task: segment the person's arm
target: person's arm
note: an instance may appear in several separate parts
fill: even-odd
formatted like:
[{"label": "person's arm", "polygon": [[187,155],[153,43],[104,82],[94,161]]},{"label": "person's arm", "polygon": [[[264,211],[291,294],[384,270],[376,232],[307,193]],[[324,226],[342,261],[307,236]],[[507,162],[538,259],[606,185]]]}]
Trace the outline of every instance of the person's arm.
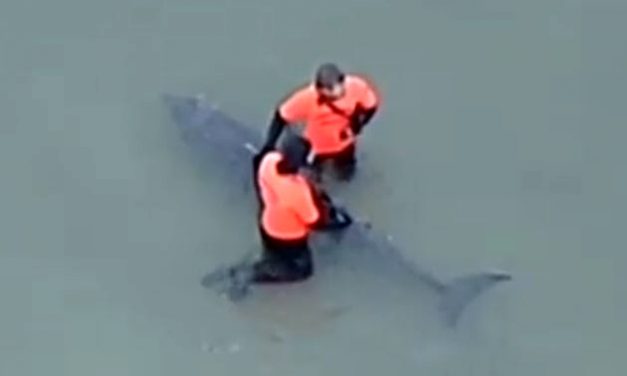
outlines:
[{"label": "person's arm", "polygon": [[262,151],[266,152],[274,149],[279,138],[286,125],[302,121],[307,110],[308,104],[308,97],[306,92],[302,89],[296,91],[286,99],[276,108],[266,135],[266,139],[263,146]]},{"label": "person's arm", "polygon": [[262,148],[261,154],[274,149],[277,141],[279,138],[284,128],[287,124],[287,121],[283,117],[278,107],[275,111],[274,115],[267,132],[266,138],[264,144]]},{"label": "person's arm", "polygon": [[353,114],[351,120],[351,128],[355,134],[359,135],[365,126],[369,123],[376,113],[379,107],[375,106],[370,108],[365,109],[359,105],[358,105]]},{"label": "person's arm", "polygon": [[379,96],[376,91],[376,90],[372,84],[363,79],[359,78],[360,88],[360,96],[356,107],[351,119],[351,126],[354,133],[359,134],[362,130],[372,119],[377,112],[379,107]]}]

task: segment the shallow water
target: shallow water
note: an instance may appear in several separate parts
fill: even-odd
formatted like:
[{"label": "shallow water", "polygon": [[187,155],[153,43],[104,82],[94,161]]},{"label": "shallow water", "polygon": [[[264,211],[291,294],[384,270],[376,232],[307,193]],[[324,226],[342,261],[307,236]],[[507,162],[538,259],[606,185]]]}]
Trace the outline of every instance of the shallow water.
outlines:
[{"label": "shallow water", "polygon": [[[0,242],[0,374],[5,375],[284,375],[407,374],[418,371],[432,375],[622,375],[627,345],[625,278],[626,178],[624,173],[627,66],[627,3],[618,0],[446,1],[230,1],[63,1],[0,1],[0,170],[2,174]],[[336,192],[355,211],[371,219],[377,229],[391,234],[410,258],[445,278],[493,267],[510,271],[516,279],[484,295],[468,309],[456,332],[441,330],[423,311],[422,301],[362,277],[327,272],[308,285],[263,292],[251,304],[235,307],[199,286],[200,277],[217,265],[237,258],[257,245],[251,211],[206,164],[196,163],[177,133],[160,99],[161,93],[205,94],[239,119],[262,130],[277,99],[309,77],[316,63],[329,59],[372,76],[384,95],[384,109],[362,138],[362,167],[355,183]]]}]

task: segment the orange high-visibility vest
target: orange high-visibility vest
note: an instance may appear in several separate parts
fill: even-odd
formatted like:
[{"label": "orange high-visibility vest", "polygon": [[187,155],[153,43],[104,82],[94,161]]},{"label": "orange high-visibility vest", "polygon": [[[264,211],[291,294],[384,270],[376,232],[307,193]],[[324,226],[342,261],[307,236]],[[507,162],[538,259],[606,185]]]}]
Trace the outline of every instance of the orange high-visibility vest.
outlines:
[{"label": "orange high-visibility vest", "polygon": [[358,104],[364,108],[369,109],[379,105],[379,98],[372,85],[362,78],[355,75],[347,75],[344,82],[346,92],[344,96],[334,101],[332,105],[319,101],[319,96],[313,83],[300,88],[290,95],[279,107],[280,115],[290,124],[305,123],[304,136],[311,142],[313,152],[318,155],[333,154],[340,152],[355,142],[355,136],[350,127],[350,118]]},{"label": "orange high-visibility vest", "polygon": [[312,191],[308,182],[303,176],[296,174],[283,175],[278,173],[277,166],[283,157],[279,152],[274,151],[267,154],[260,163],[258,177],[258,182],[263,203],[263,209],[261,217],[261,224],[266,233],[275,238],[289,240],[293,240],[305,238],[309,234],[310,226],[318,220],[320,214],[314,200]]}]

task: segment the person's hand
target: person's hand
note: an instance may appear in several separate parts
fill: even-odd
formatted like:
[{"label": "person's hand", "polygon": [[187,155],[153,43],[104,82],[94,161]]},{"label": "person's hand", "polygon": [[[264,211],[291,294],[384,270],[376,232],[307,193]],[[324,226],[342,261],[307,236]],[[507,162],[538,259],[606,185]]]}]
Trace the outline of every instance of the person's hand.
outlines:
[{"label": "person's hand", "polygon": [[353,219],[346,209],[339,207],[332,206],[330,210],[330,221],[332,226],[336,228],[341,229],[345,228],[349,226],[353,223]]},{"label": "person's hand", "polygon": [[349,213],[344,209],[339,207],[333,206],[329,206],[323,220],[316,226],[316,230],[321,231],[337,231],[345,229],[350,226],[353,222],[353,220]]}]

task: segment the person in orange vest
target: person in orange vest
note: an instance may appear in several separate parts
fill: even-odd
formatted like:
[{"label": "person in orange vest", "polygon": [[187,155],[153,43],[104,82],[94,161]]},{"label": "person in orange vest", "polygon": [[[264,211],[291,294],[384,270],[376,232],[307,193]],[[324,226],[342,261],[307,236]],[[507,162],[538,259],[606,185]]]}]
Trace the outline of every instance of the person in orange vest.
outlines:
[{"label": "person in orange vest", "polygon": [[334,165],[337,177],[342,180],[349,180],[354,176],[356,165],[356,139],[378,110],[381,101],[373,84],[357,74],[345,74],[335,63],[324,63],[317,68],[313,82],[304,85],[293,92],[277,107],[267,133],[266,140],[260,154],[264,154],[273,149],[285,126],[300,123],[305,123],[304,136],[312,145],[314,155],[313,166],[320,177],[323,165],[330,161]]},{"label": "person in orange vest", "polygon": [[[327,194],[321,189],[314,186],[301,172],[301,168],[305,166],[311,150],[311,144],[305,139],[296,135],[288,135],[279,150],[258,154],[254,161],[257,196],[259,202],[258,229],[263,247],[262,257],[253,263],[246,261],[232,267],[226,272],[230,284],[227,289],[232,298],[244,295],[251,284],[282,283],[290,283],[302,281],[310,277],[314,270],[309,243],[309,238],[312,231],[341,231],[351,225],[353,221],[349,214],[341,208],[335,206]],[[206,279],[206,285],[211,285],[216,280],[221,278],[219,273]]]}]

